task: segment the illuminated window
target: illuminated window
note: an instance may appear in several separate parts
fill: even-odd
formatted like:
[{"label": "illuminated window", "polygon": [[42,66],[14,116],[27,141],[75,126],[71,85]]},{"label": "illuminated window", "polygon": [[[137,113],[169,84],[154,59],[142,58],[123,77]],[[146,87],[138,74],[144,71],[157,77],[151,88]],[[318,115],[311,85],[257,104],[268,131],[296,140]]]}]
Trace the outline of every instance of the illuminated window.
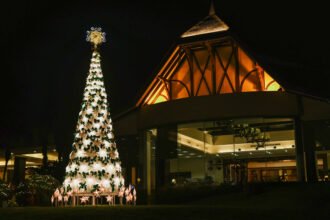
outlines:
[{"label": "illuminated window", "polygon": [[206,44],[187,45],[182,45],[176,48],[146,92],[140,102],[150,105],[167,101],[197,96],[218,95],[227,93],[242,92],[250,92],[283,91],[280,85],[241,48],[231,40],[227,39],[222,41],[216,41]]}]

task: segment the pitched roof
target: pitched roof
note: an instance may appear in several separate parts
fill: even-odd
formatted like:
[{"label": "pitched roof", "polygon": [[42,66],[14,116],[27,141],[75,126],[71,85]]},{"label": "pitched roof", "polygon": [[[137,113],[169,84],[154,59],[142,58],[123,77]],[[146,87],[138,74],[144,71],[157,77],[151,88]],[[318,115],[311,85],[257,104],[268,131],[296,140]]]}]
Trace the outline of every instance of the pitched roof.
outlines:
[{"label": "pitched roof", "polygon": [[229,26],[224,22],[216,15],[213,2],[211,2],[210,11],[209,10],[209,15],[192,27],[187,31],[181,35],[182,38],[194,36],[199,35],[212,33],[226,31],[229,29]]},{"label": "pitched roof", "polygon": [[[311,95],[313,92],[302,92],[305,90],[293,85],[297,84],[289,80],[279,73],[287,73],[302,72],[301,66],[277,65],[269,62],[269,60],[265,60],[263,56],[259,56],[252,51],[238,39],[234,34],[229,31],[229,27],[216,15],[213,5],[211,5],[210,12],[208,16],[184,33],[171,50],[163,61],[159,71],[142,95],[136,105],[137,107],[146,101],[157,85],[158,90],[161,83],[158,81],[167,79],[162,77],[164,70],[169,67],[169,62],[172,62],[174,57],[182,52],[182,45],[187,44],[191,45],[201,41],[223,38],[229,38],[236,42],[240,49],[253,61],[257,62],[257,66],[266,71],[265,74],[270,81],[274,81],[278,88],[279,86],[282,92],[283,89],[290,92],[323,100],[325,99],[323,98]],[[165,98],[164,94],[158,91],[158,95]],[[170,74],[175,74],[173,70]],[[268,90],[272,92],[277,90]]]}]

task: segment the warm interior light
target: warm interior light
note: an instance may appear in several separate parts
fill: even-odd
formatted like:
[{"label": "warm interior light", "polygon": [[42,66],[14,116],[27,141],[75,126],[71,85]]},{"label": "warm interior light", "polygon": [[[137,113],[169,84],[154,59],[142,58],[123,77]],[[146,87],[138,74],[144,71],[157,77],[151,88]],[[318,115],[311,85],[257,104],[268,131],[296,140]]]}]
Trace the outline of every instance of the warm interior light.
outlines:
[{"label": "warm interior light", "polygon": [[[188,98],[192,96],[201,96],[214,95],[213,90],[218,94],[233,93],[237,91],[242,92],[255,92],[278,91],[283,91],[283,88],[241,48],[238,47],[237,55],[231,56],[234,52],[232,47],[219,46],[215,41],[214,43],[210,43],[215,54],[214,65],[204,62],[211,56],[207,47],[200,47],[196,51],[192,45],[191,51],[191,55],[194,59],[192,64],[189,64],[187,56],[179,52],[180,50],[176,49],[169,58],[143,96],[143,104],[149,105],[176,99]],[[204,67],[203,73],[203,77],[199,77],[201,73],[199,68],[192,68],[196,65],[200,65]],[[229,65],[223,68],[219,59]],[[215,66],[216,76],[212,78],[213,66]],[[171,85],[170,91],[167,85]],[[235,59],[239,61],[236,65]],[[238,76],[235,74],[239,72]]]},{"label": "warm interior light", "polygon": [[[22,156],[34,158],[39,159],[43,159],[43,154],[41,153],[34,153],[30,154],[21,154]],[[58,157],[56,153],[52,152],[50,153],[48,153],[47,156],[49,161],[54,161],[58,160]]]}]

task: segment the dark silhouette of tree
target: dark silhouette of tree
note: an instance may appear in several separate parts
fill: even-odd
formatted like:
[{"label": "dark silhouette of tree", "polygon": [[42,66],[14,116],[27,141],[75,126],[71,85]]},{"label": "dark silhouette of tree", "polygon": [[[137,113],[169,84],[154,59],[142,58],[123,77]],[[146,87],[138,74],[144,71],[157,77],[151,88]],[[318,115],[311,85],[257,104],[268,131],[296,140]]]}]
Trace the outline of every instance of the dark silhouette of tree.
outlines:
[{"label": "dark silhouette of tree", "polygon": [[47,142],[45,141],[43,141],[42,146],[42,156],[43,154],[42,165],[45,169],[46,168],[48,167],[48,159],[47,150],[48,152]]},{"label": "dark silhouette of tree", "polygon": [[5,148],[5,165],[3,175],[3,179],[5,182],[6,175],[7,173],[8,163],[11,158],[11,151],[9,147],[7,145]]}]

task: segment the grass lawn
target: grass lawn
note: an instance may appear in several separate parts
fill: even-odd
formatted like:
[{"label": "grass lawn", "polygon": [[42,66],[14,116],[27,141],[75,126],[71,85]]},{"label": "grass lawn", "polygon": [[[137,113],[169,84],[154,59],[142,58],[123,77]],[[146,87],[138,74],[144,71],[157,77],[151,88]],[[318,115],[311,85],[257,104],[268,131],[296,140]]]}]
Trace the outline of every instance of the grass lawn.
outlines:
[{"label": "grass lawn", "polygon": [[310,219],[314,220],[325,219],[330,219],[330,185],[318,185],[316,186],[298,186],[287,188],[277,188],[273,190],[255,194],[238,193],[234,193],[223,195],[216,195],[178,205],[153,205],[123,206],[103,206],[67,207],[63,208],[41,207],[10,208],[0,209],[0,220],[20,219],[29,220],[46,219],[44,220],[61,219],[69,220],[80,219],[88,219],[92,220],[109,219],[113,220],[122,219],[142,219],[146,220],[151,219],[158,219],[156,220],[168,219],[172,220],[179,219],[187,219],[191,220],[198,219],[251,219],[255,220],[290,219]]},{"label": "grass lawn", "polygon": [[165,206],[161,206],[111,207],[104,206],[90,207],[73,207],[61,208],[39,207],[17,208],[9,208],[0,211],[0,219],[3,220],[17,219],[32,220],[40,219],[51,220],[66,219],[70,220],[79,219],[89,219],[93,220],[104,219],[110,219],[114,220],[121,219],[143,219],[147,220],[152,219],[169,219],[173,220],[178,219],[250,219],[258,220],[273,219],[330,219],[328,214],[330,206],[326,209],[322,208],[305,209],[285,207],[281,208],[263,207],[232,207],[210,206],[189,206],[185,205],[175,206]]}]

